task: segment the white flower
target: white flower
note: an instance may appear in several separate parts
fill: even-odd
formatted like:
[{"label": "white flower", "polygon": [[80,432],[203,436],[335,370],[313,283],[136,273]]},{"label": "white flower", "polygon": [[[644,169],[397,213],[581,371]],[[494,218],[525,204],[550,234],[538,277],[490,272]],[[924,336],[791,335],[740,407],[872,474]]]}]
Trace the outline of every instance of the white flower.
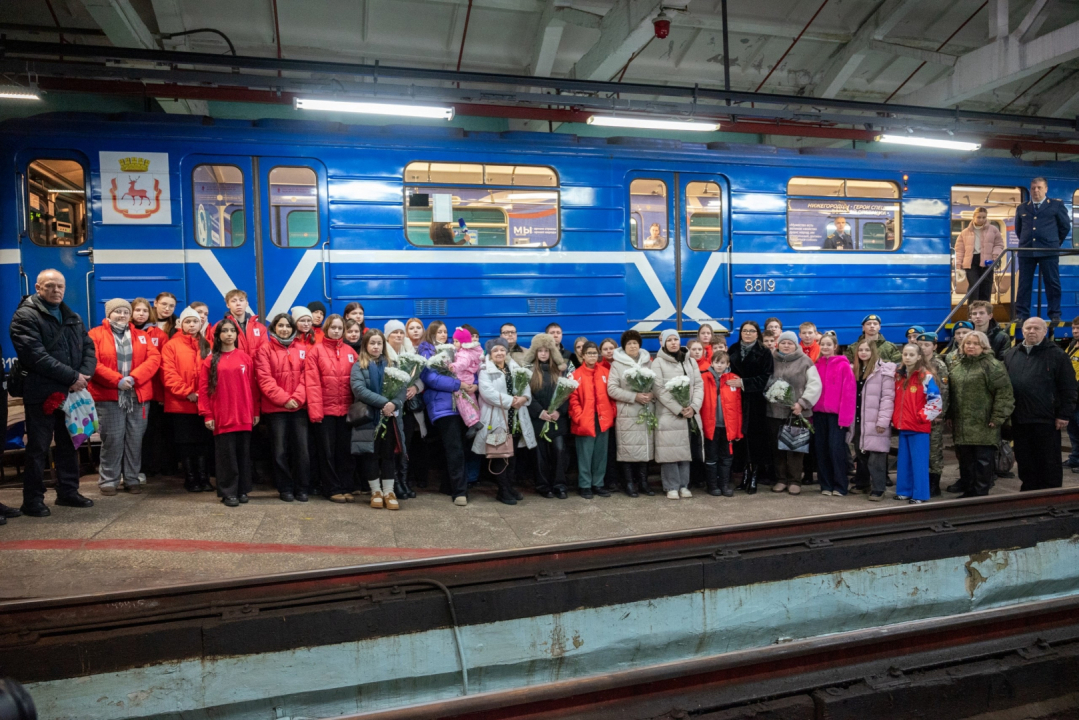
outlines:
[{"label": "white flower", "polygon": [[384,372],[385,376],[406,384],[410,382],[411,376],[406,372],[398,368],[392,367],[387,367]]},{"label": "white flower", "polygon": [[785,381],[781,380],[777,380],[767,388],[765,395],[765,399],[772,403],[787,404],[791,393],[791,386]]},{"label": "white flower", "polygon": [[690,380],[686,375],[681,375],[673,378],[666,382],[664,387],[667,391],[672,392],[690,387]]}]

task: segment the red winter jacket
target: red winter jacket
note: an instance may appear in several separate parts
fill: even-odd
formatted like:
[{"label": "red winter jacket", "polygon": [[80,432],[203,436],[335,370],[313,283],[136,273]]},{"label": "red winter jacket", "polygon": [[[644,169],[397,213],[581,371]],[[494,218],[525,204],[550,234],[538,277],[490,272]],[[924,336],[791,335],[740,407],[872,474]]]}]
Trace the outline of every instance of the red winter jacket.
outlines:
[{"label": "red winter jacket", "polygon": [[598,414],[600,432],[608,430],[614,423],[616,413],[614,405],[608,394],[609,370],[598,364],[593,368],[581,367],[574,371],[573,378],[580,384],[569,398],[569,411],[571,422],[571,434],[590,437],[596,437],[595,419]]},{"label": "red winter jacket", "polygon": [[[166,332],[155,325],[147,325],[144,330],[153,346],[161,353],[170,338]],[[153,400],[156,402],[164,402],[165,396],[165,392],[163,378],[160,368],[152,383],[153,391]]]},{"label": "red winter jacket", "polygon": [[[106,318],[101,325],[90,330],[88,334],[95,346],[97,358],[97,364],[89,385],[89,390],[95,402],[118,402],[118,384],[123,378],[118,369],[118,362],[114,336],[110,322]],[[153,380],[160,366],[161,356],[157,349],[150,341],[147,334],[129,325],[132,348],[132,366],[129,374],[135,381],[135,391],[139,403],[150,401],[153,395]]]},{"label": "red winter jacket", "polygon": [[892,420],[892,424],[897,430],[917,432],[928,434],[932,431],[931,423],[942,412],[942,400],[939,389],[933,375],[918,371],[907,383],[897,370],[895,383],[896,393]]},{"label": "red winter jacket", "polygon": [[259,417],[259,407],[260,395],[253,363],[250,357],[242,350],[234,350],[220,355],[217,370],[217,381],[214,395],[209,394],[209,372],[213,357],[212,353],[202,361],[199,375],[198,402],[199,412],[203,419],[214,421],[214,435],[251,430],[255,419]]},{"label": "red winter jacket", "polygon": [[333,339],[325,338],[309,351],[305,361],[305,380],[309,418],[313,422],[321,422],[324,416],[345,416],[353,399],[350,383],[351,369],[357,358],[355,350],[344,343],[342,339]]},{"label": "red winter jacket", "polygon": [[702,357],[698,362],[704,386],[704,397],[701,408],[700,417],[703,434],[709,441],[715,437],[717,402],[722,402],[724,425],[729,443],[742,438],[742,416],[741,389],[727,386],[726,381],[740,378],[736,375],[729,372],[723,375],[718,386],[715,378],[709,368],[710,364]]},{"label": "red winter jacket", "polygon": [[190,336],[178,331],[165,345],[162,352],[162,364],[160,376],[164,378],[164,408],[166,413],[191,414],[198,414],[198,404],[187,399],[189,395],[198,392],[199,372],[202,362],[199,349],[198,336]]},{"label": "red winter jacket", "polygon": [[[306,399],[306,389],[304,381],[304,369],[307,349],[305,345],[294,342],[287,347],[281,344],[276,337],[273,337],[259,349],[255,359],[255,367],[261,396],[261,413],[296,412],[304,407]],[[296,400],[299,406],[291,411],[283,406],[290,400]]]},{"label": "red winter jacket", "polygon": [[[237,348],[247,353],[250,357],[255,358],[259,349],[265,344],[269,336],[269,332],[265,325],[259,322],[256,316],[249,314],[246,329],[238,333]],[[217,322],[208,329],[207,339],[212,346]],[[233,320],[239,328],[240,323],[230,315]]]}]

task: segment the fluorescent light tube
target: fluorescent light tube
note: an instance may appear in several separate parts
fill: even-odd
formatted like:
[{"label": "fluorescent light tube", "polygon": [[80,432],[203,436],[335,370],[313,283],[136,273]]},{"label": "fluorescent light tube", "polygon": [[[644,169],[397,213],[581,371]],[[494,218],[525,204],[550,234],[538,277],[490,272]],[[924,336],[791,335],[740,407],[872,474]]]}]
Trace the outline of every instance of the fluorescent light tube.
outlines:
[{"label": "fluorescent light tube", "polygon": [[377,102],[329,100],[306,98],[296,98],[293,105],[297,109],[347,112],[365,114],[451,120],[454,115],[453,107],[415,105]]},{"label": "fluorescent light tube", "polygon": [[965,151],[974,151],[979,149],[981,145],[977,143],[931,138],[924,138],[912,136],[900,135],[882,135],[879,140],[880,142],[932,148]]},{"label": "fluorescent light tube", "polygon": [[684,131],[711,132],[720,130],[720,124],[712,122],[701,122],[674,120],[665,120],[652,118],[636,117],[601,116],[590,116],[587,122],[593,125],[611,127]]},{"label": "fluorescent light tube", "polygon": [[30,100],[41,100],[37,91],[31,88],[26,88],[16,85],[9,85],[5,84],[0,86],[0,98],[7,99]]}]

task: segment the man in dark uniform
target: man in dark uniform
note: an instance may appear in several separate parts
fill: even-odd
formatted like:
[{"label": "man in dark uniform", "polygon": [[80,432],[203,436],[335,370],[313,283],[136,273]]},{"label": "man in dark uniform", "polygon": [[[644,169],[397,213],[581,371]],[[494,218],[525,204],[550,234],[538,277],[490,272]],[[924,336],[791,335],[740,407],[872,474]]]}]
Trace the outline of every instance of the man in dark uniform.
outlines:
[{"label": "man in dark uniform", "polygon": [[[1019,240],[1019,247],[1055,250],[1061,247],[1071,228],[1071,221],[1068,210],[1060,200],[1047,198],[1047,181],[1040,176],[1032,180],[1030,187],[1031,200],[1018,206],[1015,218],[1015,232]],[[1049,319],[1057,323],[1061,316],[1061,288],[1059,270],[1059,256],[1048,252],[1026,252],[1019,254],[1018,262],[1019,274],[1018,287],[1015,302],[1015,314],[1019,324],[1031,316],[1031,295],[1035,268],[1039,268],[1046,292]]]},{"label": "man in dark uniform", "polygon": [[834,220],[835,232],[826,238],[822,249],[829,250],[853,250],[854,246],[852,238],[848,231],[845,218],[842,216],[837,216]]}]

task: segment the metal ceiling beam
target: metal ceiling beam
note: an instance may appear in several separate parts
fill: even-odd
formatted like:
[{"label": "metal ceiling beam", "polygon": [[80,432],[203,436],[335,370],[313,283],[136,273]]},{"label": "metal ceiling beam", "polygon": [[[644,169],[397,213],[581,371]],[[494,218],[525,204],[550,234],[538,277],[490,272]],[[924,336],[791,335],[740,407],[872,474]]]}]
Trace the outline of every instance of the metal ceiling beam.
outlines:
[{"label": "metal ceiling beam", "polygon": [[663,6],[663,0],[618,0],[600,22],[600,37],[592,47],[579,59],[570,72],[571,77],[590,80],[608,80],[613,78],[626,63],[654,37],[652,21],[659,13]]},{"label": "metal ceiling beam", "polygon": [[[166,34],[181,32],[187,30],[179,4],[179,0],[152,0],[152,6],[157,23],[159,32]],[[172,99],[168,100],[157,98],[158,103],[167,113],[199,115],[205,116],[210,114],[208,101],[199,99]],[[189,35],[169,40],[162,40],[161,45],[167,49],[174,50],[190,50]]]},{"label": "metal ceiling beam", "polygon": [[956,63],[958,56],[879,40],[872,40],[868,42],[868,49],[899,57],[905,57],[933,64],[949,67],[953,67]]},{"label": "metal ceiling beam", "polygon": [[1029,104],[1039,115],[1051,117],[1074,118],[1079,114],[1079,71],[1073,73],[1060,82],[1034,97]]},{"label": "metal ceiling beam", "polygon": [[566,23],[554,6],[555,0],[547,0],[547,5],[540,16],[533,44],[532,55],[529,66],[530,74],[535,76],[550,77]]},{"label": "metal ceiling beam", "polygon": [[1012,35],[1022,42],[1026,42],[1034,38],[1039,32],[1041,27],[1048,18],[1055,4],[1052,0],[1036,0]]},{"label": "metal ceiling beam", "polygon": [[[921,88],[915,89],[901,96],[908,100],[916,99],[920,102],[939,107],[949,107],[994,89],[1032,75],[1043,72],[1053,66],[1079,57],[1079,22],[1074,22],[1027,42],[1021,42],[1017,37],[1006,33],[985,46],[958,58],[952,73]],[[1002,32],[1002,26],[993,25],[994,32]]]},{"label": "metal ceiling beam", "polygon": [[920,0],[886,0],[883,4],[865,20],[856,32],[852,40],[834,55],[824,69],[821,79],[810,94],[829,98],[834,97],[840,92],[871,50],[870,42],[883,40]]}]

